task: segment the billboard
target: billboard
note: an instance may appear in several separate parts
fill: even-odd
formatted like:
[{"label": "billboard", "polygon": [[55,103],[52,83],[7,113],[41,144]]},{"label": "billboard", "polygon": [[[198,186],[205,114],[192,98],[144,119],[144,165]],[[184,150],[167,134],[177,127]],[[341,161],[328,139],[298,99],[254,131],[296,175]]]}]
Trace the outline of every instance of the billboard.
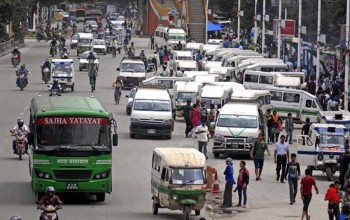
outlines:
[{"label": "billboard", "polygon": [[[295,37],[296,31],[296,24],[295,20],[287,19],[282,19],[281,22],[281,35],[282,39],[290,39],[294,37]],[[274,38],[276,38],[277,40],[278,34],[278,20],[276,19],[274,19],[273,24],[273,30]]]}]

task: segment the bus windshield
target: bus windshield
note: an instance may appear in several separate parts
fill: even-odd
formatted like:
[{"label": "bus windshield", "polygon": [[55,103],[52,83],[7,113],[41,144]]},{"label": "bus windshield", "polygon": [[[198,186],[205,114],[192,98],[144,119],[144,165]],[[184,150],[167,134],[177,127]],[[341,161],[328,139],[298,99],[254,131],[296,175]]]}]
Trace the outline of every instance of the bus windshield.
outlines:
[{"label": "bus windshield", "polygon": [[85,10],[83,9],[77,9],[75,13],[76,15],[76,17],[85,17]]}]

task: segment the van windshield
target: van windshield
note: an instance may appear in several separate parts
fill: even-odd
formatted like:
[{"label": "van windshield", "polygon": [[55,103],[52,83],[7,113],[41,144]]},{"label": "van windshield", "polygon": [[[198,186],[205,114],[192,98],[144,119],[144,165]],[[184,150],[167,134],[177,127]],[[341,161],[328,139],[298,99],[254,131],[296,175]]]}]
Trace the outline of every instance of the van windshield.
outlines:
[{"label": "van windshield", "polygon": [[184,41],[185,39],[185,34],[169,34],[169,40],[175,40]]},{"label": "van windshield", "polygon": [[215,98],[204,98],[203,96],[202,101],[203,102],[204,102],[206,106],[210,106],[210,104],[215,104],[213,105],[221,104],[221,99]]},{"label": "van windshield", "polygon": [[257,122],[257,116],[246,115],[242,115],[224,114],[220,114],[218,118],[217,126],[220,127],[242,128],[256,128],[258,127]]},{"label": "van windshield", "polygon": [[80,38],[79,40],[80,44],[85,45],[86,45],[90,44],[91,40],[92,39],[84,39]]},{"label": "van windshield", "polygon": [[180,169],[176,168],[178,169],[172,169],[171,172],[171,176],[172,184],[187,184],[191,185],[200,184],[204,184],[204,177],[203,170],[201,169]]},{"label": "van windshield", "polygon": [[69,75],[72,73],[72,68],[70,66],[56,65],[55,67],[54,65],[53,72],[53,76]]},{"label": "van windshield", "polygon": [[191,100],[192,102],[196,101],[197,97],[197,93],[195,92],[178,92],[177,99],[178,102],[188,102],[186,101]]},{"label": "van windshield", "polygon": [[156,100],[136,99],[134,105],[134,110],[143,111],[171,111],[170,105],[170,101],[166,100]]},{"label": "van windshield", "polygon": [[324,147],[329,147],[325,145],[340,145],[344,146],[344,141],[345,143],[344,136],[336,135],[320,135],[320,146],[324,145]]},{"label": "van windshield", "polygon": [[143,64],[139,63],[122,63],[120,70],[122,72],[145,72],[145,69]]}]

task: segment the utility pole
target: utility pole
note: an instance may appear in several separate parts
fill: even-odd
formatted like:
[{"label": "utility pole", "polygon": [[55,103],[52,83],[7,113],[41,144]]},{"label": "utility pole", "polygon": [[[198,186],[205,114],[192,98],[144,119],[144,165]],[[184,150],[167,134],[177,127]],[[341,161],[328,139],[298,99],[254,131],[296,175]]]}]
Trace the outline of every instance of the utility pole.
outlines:
[{"label": "utility pole", "polygon": [[344,104],[344,110],[348,111],[348,104],[349,86],[349,48],[349,36],[350,26],[349,28],[350,22],[350,0],[347,0],[346,17],[346,45],[347,51],[345,59],[345,84],[344,82],[345,87]]},{"label": "utility pole", "polygon": [[301,71],[301,30],[302,24],[301,26],[302,18],[301,20],[302,16],[302,0],[299,0],[299,11],[298,28],[298,47],[297,66],[299,71]]},{"label": "utility pole", "polygon": [[265,18],[266,14],[265,16],[266,12],[266,0],[263,0],[263,9],[262,22],[263,20],[262,29],[262,44],[261,42],[262,53],[264,52],[265,44]]},{"label": "utility pole", "polygon": [[254,44],[256,47],[257,41],[257,37],[258,33],[257,28],[257,0],[255,0],[255,15],[254,28],[255,32],[254,30]]},{"label": "utility pole", "polygon": [[278,26],[278,47],[277,56],[279,60],[281,57],[281,27],[282,11],[282,0],[279,0],[279,11]]},{"label": "utility pole", "polygon": [[317,61],[316,78],[316,90],[317,92],[319,87],[318,83],[320,71],[320,41],[321,23],[321,0],[318,0],[318,14],[317,31]]},{"label": "utility pole", "polygon": [[237,13],[238,19],[237,18],[238,22],[237,35],[238,40],[240,40],[240,29],[241,15],[241,0],[238,0],[238,15]]}]

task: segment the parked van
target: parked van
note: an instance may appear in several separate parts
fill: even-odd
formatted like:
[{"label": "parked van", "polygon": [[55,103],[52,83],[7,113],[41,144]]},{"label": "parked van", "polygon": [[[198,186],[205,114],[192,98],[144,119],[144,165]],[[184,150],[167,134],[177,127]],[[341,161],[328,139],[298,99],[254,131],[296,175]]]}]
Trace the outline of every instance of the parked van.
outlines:
[{"label": "parked van", "polygon": [[322,110],[317,100],[316,96],[313,95],[305,91],[301,90],[273,87],[269,86],[264,89],[270,91],[271,95],[271,103],[273,107],[278,113],[282,117],[287,117],[287,113],[292,113],[292,118],[293,116],[294,121],[302,122],[306,122],[306,118],[310,118],[310,122],[319,122],[318,116],[318,112]]},{"label": "parked van", "polygon": [[300,78],[298,77],[286,77],[282,75],[277,75],[277,78],[275,84],[276,87],[280,87],[294,89],[301,89],[302,86],[300,82]]},{"label": "parked van", "polygon": [[216,82],[219,81],[219,77],[218,75],[210,74],[212,75],[206,74],[208,75],[198,75],[194,76],[194,80],[192,81],[197,82],[202,84],[202,86],[203,86],[207,84],[212,82]]},{"label": "parked van", "polygon": [[86,51],[91,51],[93,46],[93,42],[92,44],[94,38],[92,33],[78,33],[77,42],[77,56],[82,53]]},{"label": "parked van", "polygon": [[221,86],[231,88],[234,90],[232,91],[245,90],[246,90],[242,84],[235,82],[215,82],[211,83],[208,83],[208,85],[217,86]]},{"label": "parked van", "polygon": [[231,87],[207,85],[203,87],[200,92],[200,99],[206,106],[210,106],[210,104],[218,105],[219,104],[222,106],[224,106],[230,99],[233,91],[232,87]]},{"label": "parked van", "polygon": [[203,43],[189,42],[188,42],[185,47],[186,52],[187,51],[191,51],[194,56],[198,51],[199,51],[203,52],[201,50],[204,44]]},{"label": "parked van", "polygon": [[234,67],[238,67],[239,64],[244,60],[252,58],[263,58],[263,56],[257,55],[241,54],[242,55],[235,56],[228,59],[227,60],[224,64],[224,66]]},{"label": "parked van", "polygon": [[185,71],[183,77],[189,77],[193,79],[194,81],[194,77],[198,75],[208,75],[208,72],[206,71]]},{"label": "parked van", "polygon": [[208,71],[210,68],[217,67],[222,67],[222,63],[221,62],[211,61],[205,61],[207,62],[203,62],[203,64],[204,70]]},{"label": "parked van", "polygon": [[162,25],[159,25],[156,29],[154,37],[156,47],[159,48],[162,46],[167,46],[169,50],[170,50],[176,46],[180,41],[184,48],[186,44],[186,34],[184,30],[180,28],[172,27],[166,27]]},{"label": "parked van", "polygon": [[176,110],[176,116],[179,117],[183,117],[182,112],[182,107],[186,104],[189,99],[193,103],[197,102],[196,101],[199,97],[199,93],[201,86],[201,84],[196,82],[176,82],[174,87],[174,91],[173,100],[175,104]]},{"label": "parked van", "polygon": [[171,139],[171,135],[173,130],[173,123],[172,104],[170,96],[165,86],[166,85],[154,84],[143,84],[141,83],[138,87],[135,95],[133,101],[133,105],[131,113],[130,134],[130,138],[135,138],[136,135],[157,136],[164,136],[168,139]]},{"label": "parked van", "polygon": [[265,72],[284,72],[289,70],[287,69],[289,69],[287,65],[283,63],[257,63],[247,67],[246,70],[264,71]]},{"label": "parked van", "polygon": [[193,60],[193,56],[191,52],[189,51],[182,51],[176,50],[172,50],[171,49],[170,54],[169,66],[172,66],[175,61],[180,60],[184,61],[189,60]]},{"label": "parked van", "polygon": [[189,82],[193,80],[191,77],[169,77],[159,76],[155,76],[142,81],[143,84],[164,84],[168,90],[168,91],[172,98],[173,96],[173,91],[175,83],[179,81],[182,82]]},{"label": "parked van", "polygon": [[178,76],[183,76],[185,71],[197,71],[198,69],[198,65],[196,61],[192,60],[176,60],[173,64],[173,65],[169,71],[173,73],[173,75]]},{"label": "parked van", "polygon": [[213,67],[209,69],[209,75],[214,74],[219,76],[219,81],[225,81],[227,76],[228,76],[232,79],[233,78],[235,78],[234,69],[235,68],[229,67]]},{"label": "parked van", "polygon": [[265,114],[267,109],[271,109],[271,94],[269,91],[263,90],[243,90],[237,89],[239,90],[234,90],[234,91],[231,96],[231,102],[252,102],[257,103],[263,114]]}]

